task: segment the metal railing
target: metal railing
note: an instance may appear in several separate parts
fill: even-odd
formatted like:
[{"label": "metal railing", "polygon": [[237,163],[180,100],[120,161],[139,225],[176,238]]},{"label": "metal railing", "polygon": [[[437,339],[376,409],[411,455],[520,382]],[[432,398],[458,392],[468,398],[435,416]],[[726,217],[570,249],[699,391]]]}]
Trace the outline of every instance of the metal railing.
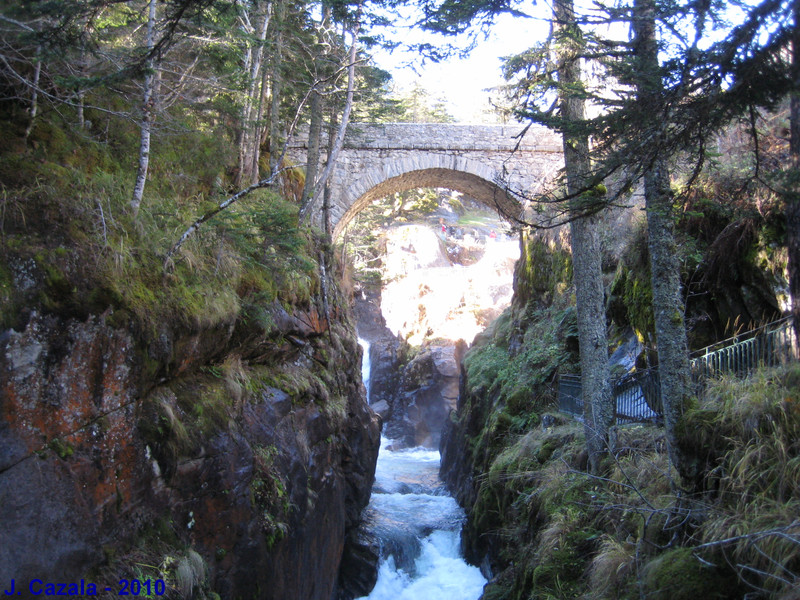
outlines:
[{"label": "metal railing", "polygon": [[645,421],[655,422],[660,420],[663,413],[660,390],[660,380],[656,369],[648,369],[627,374],[611,383],[615,402],[615,415],[617,423],[647,422]]},{"label": "metal railing", "polygon": [[[628,374],[612,382],[612,390],[615,400],[615,418],[618,423],[647,422],[655,422],[660,420],[662,414],[658,373],[654,369]],[[559,411],[578,417],[583,417],[583,408],[581,380],[580,375],[567,374],[559,376],[558,386]]]},{"label": "metal railing", "polygon": [[[787,317],[761,327],[738,335],[693,353],[690,362],[694,392],[702,398],[708,379],[726,374],[744,377],[759,367],[779,365],[798,358],[798,346],[791,317]],[[617,423],[647,422],[660,422],[663,413],[658,372],[655,368],[627,374],[613,381],[612,386],[615,402],[615,415]],[[583,412],[580,376],[572,374],[559,375],[558,389],[559,411],[582,418]]]},{"label": "metal railing", "polygon": [[583,411],[582,390],[581,379],[580,375],[568,374],[559,375],[558,382],[558,398],[560,411],[575,416],[583,416]]},{"label": "metal railing", "polygon": [[776,366],[797,358],[797,346],[791,317],[787,317],[761,327],[738,335],[705,348],[692,354],[691,365],[693,381],[697,384],[708,378],[728,374],[743,377],[760,367],[767,366]]}]

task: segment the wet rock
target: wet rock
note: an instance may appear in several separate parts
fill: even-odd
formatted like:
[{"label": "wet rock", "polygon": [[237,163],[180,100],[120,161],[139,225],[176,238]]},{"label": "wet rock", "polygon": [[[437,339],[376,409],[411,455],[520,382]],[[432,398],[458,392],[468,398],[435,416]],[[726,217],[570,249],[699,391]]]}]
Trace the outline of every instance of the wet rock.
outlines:
[{"label": "wet rock", "polygon": [[370,406],[383,418],[385,435],[396,441],[397,448],[419,446],[434,448],[438,447],[441,431],[450,411],[456,407],[461,356],[466,349],[465,343],[427,347],[406,363],[410,348],[389,331],[380,312],[380,299],[376,291],[356,299],[359,334],[369,342],[370,370]]},{"label": "wet rock", "polygon": [[[5,331],[0,348],[0,565],[0,580],[76,581],[116,556],[121,563],[148,527],[165,522],[180,548],[194,547],[208,566],[209,584],[223,598],[330,600],[335,595],[342,555],[368,501],[379,446],[380,420],[365,404],[357,365],[351,360],[358,348],[351,332],[338,324],[332,336],[318,334],[330,325],[314,317],[316,311],[307,309],[282,322],[290,331],[272,331],[276,339],[295,334],[309,350],[270,354],[275,361],[288,360],[293,373],[310,381],[328,372],[332,390],[320,387],[291,395],[278,387],[234,391],[231,382],[197,369],[211,356],[265,355],[253,349],[265,342],[232,347],[230,326],[187,334],[168,329],[143,351],[130,330],[109,326],[104,315],[94,315],[83,321],[33,313],[24,331]],[[311,358],[315,353],[328,357],[323,366]],[[143,361],[150,361],[148,376],[144,375]]]},{"label": "wet rock", "polygon": [[407,446],[421,446],[438,449],[442,430],[451,410],[457,406],[460,368],[459,363],[459,349],[455,346],[434,346],[423,350],[403,369],[398,394],[394,397],[390,416],[385,424],[386,436],[400,441]]},{"label": "wet rock", "polygon": [[350,600],[368,595],[372,590],[377,582],[378,574],[377,566],[380,558],[380,547],[379,540],[364,527],[354,530],[348,534],[340,570],[340,576],[337,600]]},{"label": "wet rock", "polygon": [[400,384],[400,380],[403,363],[403,355],[400,342],[397,338],[391,337],[377,340],[371,343],[369,351],[371,367],[370,372],[370,403],[379,406],[388,405],[389,413],[383,418],[390,418]]},{"label": "wet rock", "polygon": [[405,355],[408,350],[407,346],[388,329],[381,313],[380,290],[363,290],[360,296],[355,297],[355,307],[359,336],[369,342],[370,382],[370,407],[386,422],[391,419],[392,411],[399,388],[401,372]]},{"label": "wet rock", "polygon": [[381,416],[382,420],[386,420],[390,414],[391,409],[388,402],[385,400],[379,400],[381,401],[371,403],[370,406],[374,412]]}]

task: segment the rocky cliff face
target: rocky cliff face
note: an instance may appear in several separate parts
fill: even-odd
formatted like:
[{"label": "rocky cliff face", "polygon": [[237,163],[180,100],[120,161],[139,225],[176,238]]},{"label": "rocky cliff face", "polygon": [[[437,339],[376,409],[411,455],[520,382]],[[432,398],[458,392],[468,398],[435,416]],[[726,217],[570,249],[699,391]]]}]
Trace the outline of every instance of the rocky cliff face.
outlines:
[{"label": "rocky cliff face", "polygon": [[23,325],[0,336],[0,582],[15,579],[19,587],[35,577],[47,581],[91,581],[115,586],[118,577],[162,578],[186,597],[258,598],[331,600],[335,592],[348,531],[354,530],[370,494],[379,444],[379,419],[366,405],[360,377],[359,348],[345,314],[332,314],[330,321],[312,304],[287,311],[277,303],[265,308],[267,326],[236,321],[188,332],[163,322],[161,334],[147,341],[110,310],[81,319],[32,312]]},{"label": "rocky cliff face", "polygon": [[442,429],[451,410],[456,408],[460,371],[460,362],[467,345],[462,340],[452,344],[440,344],[423,347],[414,353],[405,341],[396,336],[387,328],[380,310],[380,300],[378,292],[371,292],[355,302],[360,335],[370,343],[370,405],[384,420],[384,435],[395,441],[397,447],[419,447],[438,448]]}]

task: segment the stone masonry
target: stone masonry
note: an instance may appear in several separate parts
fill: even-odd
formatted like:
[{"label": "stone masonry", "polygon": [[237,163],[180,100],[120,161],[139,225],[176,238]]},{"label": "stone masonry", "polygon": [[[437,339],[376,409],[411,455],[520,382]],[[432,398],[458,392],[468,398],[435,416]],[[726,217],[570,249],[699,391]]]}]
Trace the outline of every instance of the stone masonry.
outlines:
[{"label": "stone masonry", "polygon": [[[394,193],[421,187],[447,188],[463,193],[507,215],[516,216],[522,213],[525,203],[521,198],[531,198],[541,192],[563,166],[563,156],[560,138],[544,127],[531,126],[522,137],[523,125],[412,124],[398,123],[376,124],[354,123],[349,126],[345,142],[330,179],[331,191],[330,224],[335,239],[342,232],[351,219],[371,202]],[[307,137],[301,133],[298,140],[290,145],[288,156],[295,164],[306,165]],[[315,198],[313,210],[315,224],[322,225],[322,200]]]}]

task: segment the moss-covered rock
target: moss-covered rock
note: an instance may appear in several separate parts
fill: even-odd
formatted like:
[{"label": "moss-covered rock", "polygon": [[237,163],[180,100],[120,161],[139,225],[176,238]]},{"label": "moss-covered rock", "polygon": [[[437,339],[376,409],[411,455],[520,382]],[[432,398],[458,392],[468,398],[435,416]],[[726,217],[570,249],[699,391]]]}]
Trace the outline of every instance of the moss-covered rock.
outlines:
[{"label": "moss-covered rock", "polygon": [[662,554],[645,565],[641,577],[644,594],[655,600],[694,600],[699,597],[724,599],[737,597],[740,590],[736,580],[728,569],[719,569],[709,565],[694,554],[691,548],[676,548]]}]

